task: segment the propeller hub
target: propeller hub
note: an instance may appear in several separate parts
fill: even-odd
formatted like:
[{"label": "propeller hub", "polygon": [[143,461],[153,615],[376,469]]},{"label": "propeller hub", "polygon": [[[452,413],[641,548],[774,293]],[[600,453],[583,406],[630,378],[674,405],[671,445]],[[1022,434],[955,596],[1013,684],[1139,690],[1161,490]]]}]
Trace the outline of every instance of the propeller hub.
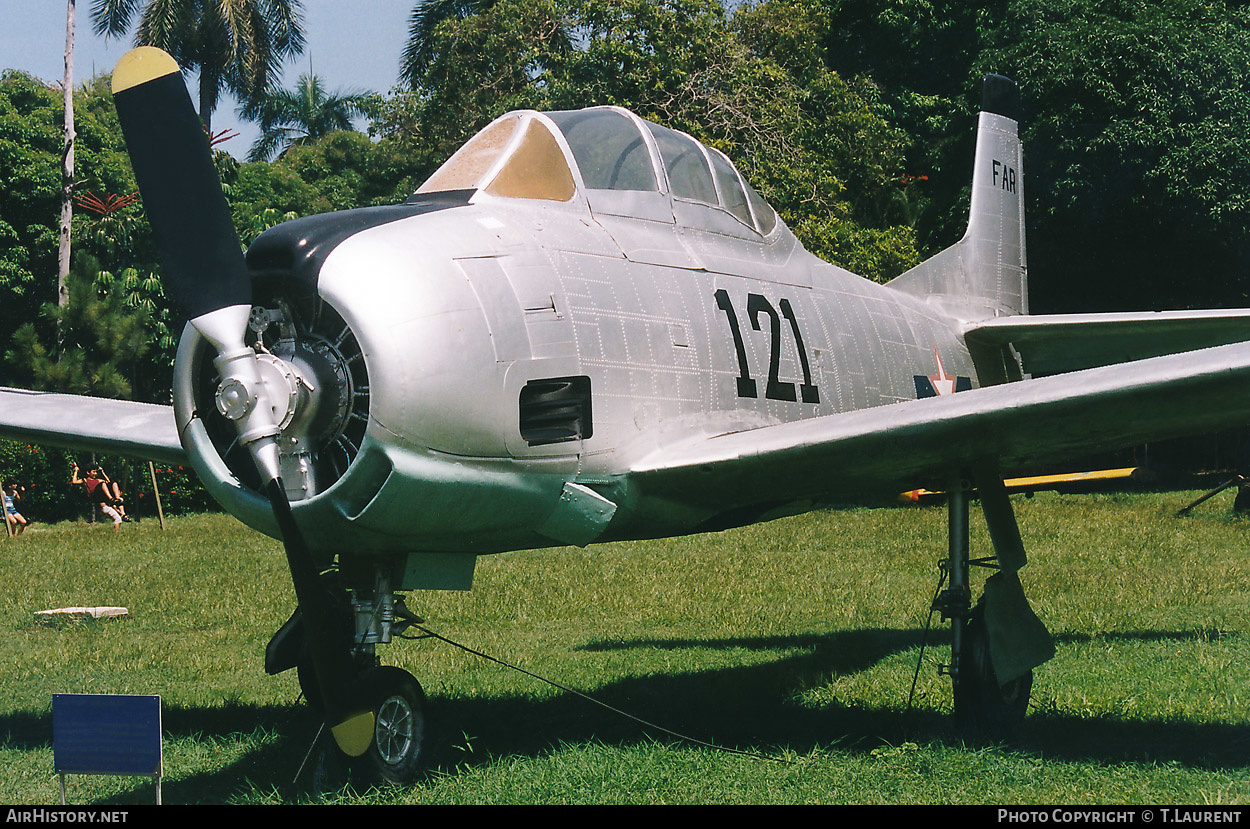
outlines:
[{"label": "propeller hub", "polygon": [[255,354],[258,384],[250,386],[237,376],[228,376],[219,384],[215,397],[215,403],[219,412],[228,419],[237,423],[247,418],[258,405],[267,407],[272,415],[272,421],[280,432],[292,422],[300,400],[300,387],[309,385],[297,373],[293,366],[276,356],[267,352]]},{"label": "propeller hub", "polygon": [[236,378],[228,378],[219,385],[216,395],[216,402],[219,412],[228,419],[234,421],[240,420],[248,415],[255,405],[255,398],[241,381]]}]

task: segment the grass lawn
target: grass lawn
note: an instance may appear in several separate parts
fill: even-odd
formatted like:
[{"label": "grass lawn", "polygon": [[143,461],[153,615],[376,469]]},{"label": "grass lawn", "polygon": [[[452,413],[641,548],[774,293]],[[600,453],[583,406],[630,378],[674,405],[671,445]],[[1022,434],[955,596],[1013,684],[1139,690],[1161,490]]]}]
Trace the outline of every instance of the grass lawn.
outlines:
[{"label": "grass lawn", "polygon": [[[1035,609],[1057,639],[1057,656],[1037,671],[1030,714],[1017,740],[997,745],[965,743],[949,722],[950,688],[935,667],[947,659],[947,626],[931,631],[912,709],[907,699],[946,542],[944,507],[821,512],[716,534],[663,541],[516,553],[479,559],[473,592],[410,594],[408,603],[438,633],[696,739],[766,756],[732,753],[672,738],[540,681],[438,641],[398,642],[382,649],[383,660],[415,673],[428,696],[429,773],[412,788],[373,788],[358,774],[296,775],[317,730],[292,673],[269,677],[261,669],[265,644],[294,606],[281,547],[220,515],[127,525],[122,534],[83,525],[38,526],[20,539],[0,542],[0,683],[0,803],[54,804],[59,798],[51,748],[53,693],[159,693],[164,704],[165,803],[1108,803],[1246,804],[1250,796],[1250,520],[1231,517],[1231,493],[1208,502],[1183,519],[1174,516],[1197,492],[1019,497],[1013,499],[1031,561],[1021,576]],[[70,777],[70,803],[152,803],[153,783],[127,777]],[[127,619],[53,627],[34,622],[32,611],[72,605],[126,605]],[[973,554],[989,548],[974,508]]]}]

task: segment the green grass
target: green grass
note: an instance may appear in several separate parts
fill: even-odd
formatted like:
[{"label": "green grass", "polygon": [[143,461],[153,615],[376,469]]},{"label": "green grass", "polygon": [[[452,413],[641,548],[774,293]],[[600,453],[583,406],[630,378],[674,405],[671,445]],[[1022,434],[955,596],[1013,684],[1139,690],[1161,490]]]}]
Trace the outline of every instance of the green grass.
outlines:
[{"label": "green grass", "polygon": [[[1121,495],[1046,495],[1014,501],[1031,561],[1021,574],[1031,601],[1056,638],[1057,656],[1037,672],[1030,715],[1018,739],[999,746],[964,742],[949,721],[950,683],[936,674],[948,640],[945,625],[931,632],[912,711],[906,703],[946,540],[944,508],[906,508],[818,513],[718,534],[663,541],[517,553],[480,559],[473,592],[410,594],[409,604],[442,634],[681,733],[774,758],[762,759],[685,743],[596,707],[581,698],[437,641],[400,642],[383,649],[383,659],[413,671],[429,696],[430,773],[412,788],[372,788],[359,774],[333,773],[318,787],[308,771],[292,782],[316,730],[292,675],[266,676],[261,668],[265,643],[291,610],[293,598],[280,547],[220,515],[174,519],[164,534],[152,520],[122,533],[79,525],[38,527],[19,540],[0,542],[0,649],[4,667],[0,719],[0,802],[52,804],[58,799],[51,747],[51,695],[62,692],[161,694],[165,713],[166,803],[1250,803],[1250,522],[1230,516],[1231,495],[1206,503],[1187,518],[1173,517],[1194,492]],[[70,777],[71,803],[152,803],[153,784],[134,777]],[[34,622],[32,611],[68,605],[126,605],[128,619],[51,628]],[[989,544],[974,512],[974,551]]]}]

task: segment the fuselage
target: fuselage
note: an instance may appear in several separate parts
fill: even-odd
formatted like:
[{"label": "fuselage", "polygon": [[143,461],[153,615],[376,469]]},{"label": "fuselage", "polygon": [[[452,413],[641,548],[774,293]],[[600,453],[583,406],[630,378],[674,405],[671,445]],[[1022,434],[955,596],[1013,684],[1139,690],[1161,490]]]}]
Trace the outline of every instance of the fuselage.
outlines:
[{"label": "fuselage", "polygon": [[[651,500],[631,485],[631,466],[670,445],[700,437],[885,405],[977,384],[976,375],[957,322],[915,297],[859,277],[810,255],[773,213],[762,223],[758,204],[749,213],[670,194],[586,188],[576,168],[574,195],[564,200],[475,190],[417,194],[405,212],[356,212],[281,225],[258,240],[248,263],[286,261],[275,249],[310,250],[333,227],[334,243],[316,256],[315,273],[300,276],[351,328],[367,367],[368,405],[365,436],[346,474],[319,482],[294,505],[311,538],[347,538],[363,553],[481,553],[600,540],[670,535],[725,524],[753,504],[773,506],[767,492],[744,492],[736,504]],[[242,489],[218,486],[218,496],[239,497]],[[254,524],[265,529],[265,510],[257,505]]]}]

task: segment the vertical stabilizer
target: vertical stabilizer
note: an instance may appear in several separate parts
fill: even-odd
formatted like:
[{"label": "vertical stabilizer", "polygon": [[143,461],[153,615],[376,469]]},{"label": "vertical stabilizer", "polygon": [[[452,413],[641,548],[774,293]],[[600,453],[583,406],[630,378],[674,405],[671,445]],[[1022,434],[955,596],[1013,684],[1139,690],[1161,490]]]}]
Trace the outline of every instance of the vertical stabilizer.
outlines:
[{"label": "vertical stabilizer", "polygon": [[966,233],[959,242],[893,280],[889,286],[929,300],[950,315],[965,321],[977,321],[999,316],[1028,313],[1024,220],[1022,147],[1018,132],[1018,92],[1014,81],[999,75],[987,75],[983,80],[982,109],[979,118],[973,174],[969,222]]}]

